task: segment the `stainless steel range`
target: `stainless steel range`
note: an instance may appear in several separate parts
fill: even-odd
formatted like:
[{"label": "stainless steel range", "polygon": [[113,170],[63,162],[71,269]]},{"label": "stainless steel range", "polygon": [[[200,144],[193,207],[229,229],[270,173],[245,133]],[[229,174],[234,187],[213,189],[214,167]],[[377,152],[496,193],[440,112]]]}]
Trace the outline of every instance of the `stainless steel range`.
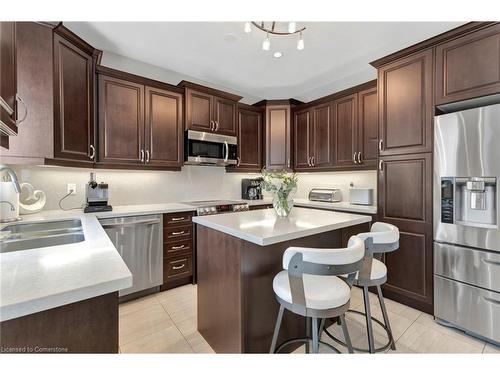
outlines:
[{"label": "stainless steel range", "polygon": [[434,149],[435,153],[434,166],[434,313],[437,318],[452,325],[496,343],[500,343],[500,236],[499,221],[500,137],[500,104],[437,116],[435,120]]},{"label": "stainless steel range", "polygon": [[248,211],[249,209],[248,203],[240,201],[222,200],[210,200],[206,201],[185,202],[185,204],[193,206],[197,208],[197,216],[211,215],[230,212],[235,212]]}]

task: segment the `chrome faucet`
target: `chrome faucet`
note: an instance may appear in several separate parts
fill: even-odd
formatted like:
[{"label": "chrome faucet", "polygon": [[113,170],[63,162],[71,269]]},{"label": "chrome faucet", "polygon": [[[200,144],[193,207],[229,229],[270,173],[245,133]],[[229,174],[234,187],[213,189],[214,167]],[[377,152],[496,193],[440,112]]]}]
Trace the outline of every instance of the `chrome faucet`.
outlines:
[{"label": "chrome faucet", "polygon": [[19,184],[17,176],[13,170],[9,167],[5,165],[0,165],[0,173],[4,171],[8,174],[11,179],[11,180],[14,185],[15,190],[17,193],[21,193],[21,189]]}]

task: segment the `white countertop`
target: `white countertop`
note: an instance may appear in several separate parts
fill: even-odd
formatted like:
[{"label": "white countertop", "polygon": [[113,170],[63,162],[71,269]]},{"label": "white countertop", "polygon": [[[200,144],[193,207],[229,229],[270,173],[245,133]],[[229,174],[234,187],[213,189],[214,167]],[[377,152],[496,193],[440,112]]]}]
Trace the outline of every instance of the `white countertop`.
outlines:
[{"label": "white countertop", "polygon": [[[50,210],[30,215],[23,215],[21,223],[70,219],[81,219],[85,240],[81,242],[70,244],[4,253],[0,253],[0,321],[8,320],[127,288],[132,285],[132,275],[111,241],[98,221],[99,218],[187,211],[194,210],[192,206],[177,203],[144,205],[116,206],[109,212],[83,214],[81,210],[64,211],[58,210]],[[9,225],[4,223],[2,227]]]},{"label": "white countertop", "polygon": [[278,218],[273,209],[257,210],[208,216],[202,216],[192,217],[195,223],[205,226],[259,245],[263,246],[343,228],[372,221],[371,217],[366,215],[352,214],[343,212],[311,210],[306,208],[294,207],[288,218]]}]

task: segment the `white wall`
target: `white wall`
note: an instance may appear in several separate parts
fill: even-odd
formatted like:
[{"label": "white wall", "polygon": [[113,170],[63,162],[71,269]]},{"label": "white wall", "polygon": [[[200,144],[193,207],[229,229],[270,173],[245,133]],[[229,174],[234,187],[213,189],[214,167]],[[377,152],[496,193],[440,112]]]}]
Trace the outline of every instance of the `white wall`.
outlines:
[{"label": "white wall", "polygon": [[[181,172],[139,171],[97,170],[97,180],[109,183],[111,205],[141,204],[175,202],[211,199],[241,199],[241,179],[259,176],[255,174],[226,173],[224,168],[200,166],[184,166]],[[68,208],[80,205],[84,202],[84,189],[89,177],[90,169],[52,167],[14,166],[20,182],[28,182],[47,193],[47,204],[45,209],[58,209],[58,200],[66,194],[66,183],[77,183],[77,194],[69,197],[63,201],[63,207]],[[348,200],[348,192],[350,181],[358,187],[367,187],[376,188],[376,171],[361,171],[357,172],[307,173],[299,174],[299,180],[296,198],[306,198],[311,188],[318,187],[337,187],[342,189],[344,200]]]}]

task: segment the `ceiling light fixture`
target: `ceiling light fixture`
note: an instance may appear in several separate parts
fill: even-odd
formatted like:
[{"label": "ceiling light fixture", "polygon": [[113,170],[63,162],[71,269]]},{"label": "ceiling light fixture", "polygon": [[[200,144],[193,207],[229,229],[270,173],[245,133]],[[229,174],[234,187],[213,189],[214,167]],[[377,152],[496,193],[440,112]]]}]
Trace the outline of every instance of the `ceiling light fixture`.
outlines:
[{"label": "ceiling light fixture", "polygon": [[275,52],[274,52],[273,56],[276,58],[278,58],[282,57],[283,54],[281,53],[283,52],[277,51]]},{"label": "ceiling light fixture", "polygon": [[299,38],[297,42],[297,49],[299,50],[303,50],[304,48],[304,40],[302,36],[302,33],[300,33],[299,36]]},{"label": "ceiling light fixture", "polygon": [[270,50],[270,41],[269,34],[267,34],[265,39],[262,44],[262,49],[266,51]]},{"label": "ceiling light fixture", "polygon": [[297,28],[297,22],[288,22],[287,26],[284,25],[287,23],[281,22],[278,26],[276,21],[268,22],[266,23],[262,21],[260,23],[252,21],[245,23],[244,28],[245,33],[250,33],[252,30],[252,26],[266,33],[266,37],[262,44],[262,49],[266,51],[270,50],[270,34],[274,36],[287,36],[292,35],[299,34],[299,38],[297,44],[297,50],[304,50],[304,41],[302,36],[302,32],[306,30],[306,27]]}]

